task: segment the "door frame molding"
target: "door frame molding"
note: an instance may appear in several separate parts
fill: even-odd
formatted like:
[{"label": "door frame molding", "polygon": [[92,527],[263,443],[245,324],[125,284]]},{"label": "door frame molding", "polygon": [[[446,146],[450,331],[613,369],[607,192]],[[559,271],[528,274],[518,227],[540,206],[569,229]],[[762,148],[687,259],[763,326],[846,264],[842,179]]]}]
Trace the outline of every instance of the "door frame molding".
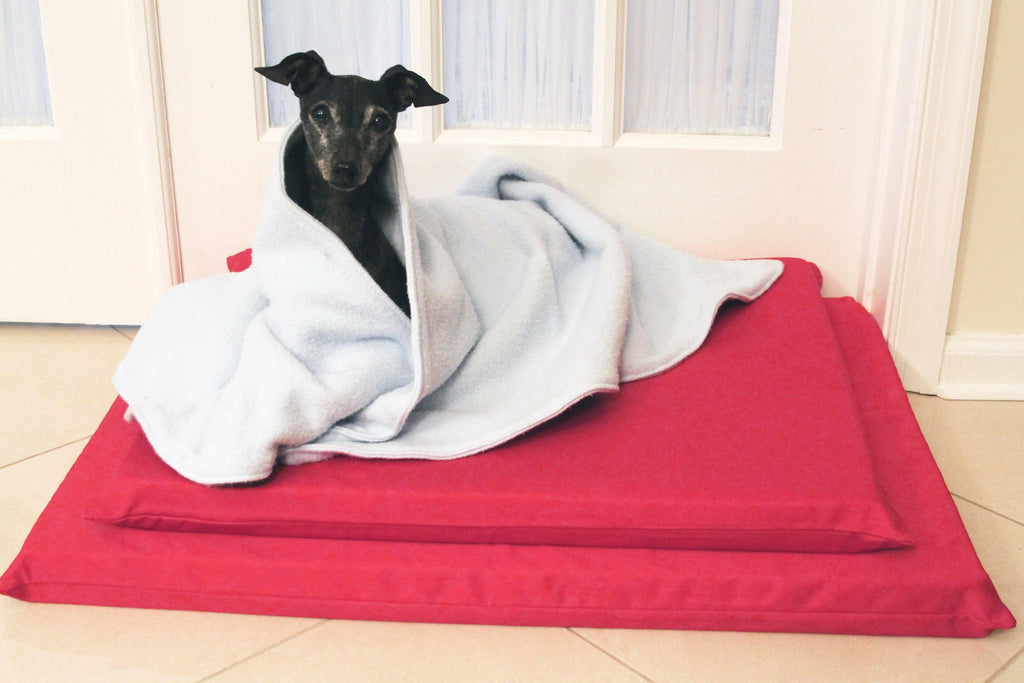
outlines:
[{"label": "door frame molding", "polygon": [[139,46],[139,54],[146,56],[145,73],[140,75],[140,87],[147,87],[152,95],[146,102],[142,113],[148,138],[156,144],[150,151],[148,162],[155,171],[154,175],[159,178],[159,185],[150,189],[157,198],[162,209],[166,253],[162,255],[161,261],[164,266],[163,280],[171,285],[180,284],[184,279],[179,227],[174,191],[174,183],[162,53],[157,0],[143,0],[136,8],[135,21],[139,38],[144,44]]},{"label": "door frame molding", "polygon": [[933,394],[938,392],[957,262],[991,11],[991,1],[936,0],[927,65],[921,89],[923,101],[918,127],[916,153],[909,158],[904,201],[906,208],[897,244],[883,328],[905,387],[910,391]]}]

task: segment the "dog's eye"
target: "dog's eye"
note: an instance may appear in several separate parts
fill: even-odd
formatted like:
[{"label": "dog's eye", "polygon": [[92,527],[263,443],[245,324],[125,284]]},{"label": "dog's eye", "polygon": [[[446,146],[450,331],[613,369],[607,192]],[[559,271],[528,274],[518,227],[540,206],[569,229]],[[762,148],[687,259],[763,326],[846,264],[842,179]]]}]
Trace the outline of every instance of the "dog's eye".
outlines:
[{"label": "dog's eye", "polygon": [[375,131],[382,132],[388,129],[391,124],[391,118],[386,114],[378,111],[371,120],[371,126]]},{"label": "dog's eye", "polygon": [[329,111],[326,105],[317,105],[311,110],[310,115],[314,120],[319,121],[324,121],[328,120],[329,116]]}]

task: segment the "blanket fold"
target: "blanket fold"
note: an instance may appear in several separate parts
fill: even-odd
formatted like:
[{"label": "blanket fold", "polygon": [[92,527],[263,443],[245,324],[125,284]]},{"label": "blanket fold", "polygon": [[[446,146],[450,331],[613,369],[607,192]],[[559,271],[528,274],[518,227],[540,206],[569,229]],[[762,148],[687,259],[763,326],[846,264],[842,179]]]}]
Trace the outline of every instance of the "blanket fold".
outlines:
[{"label": "blanket fold", "polygon": [[175,287],[160,301],[114,375],[115,385],[160,457],[185,477],[206,484],[248,483],[268,477],[276,463],[299,464],[342,454],[364,457],[445,459],[469,455],[499,444],[556,415],[584,397],[666,370],[700,347],[722,303],[730,299],[753,300],[771,286],[783,268],[778,261],[726,261],[698,258],[607,222],[551,178],[507,161],[489,161],[469,178],[455,197],[416,201],[408,196],[397,147],[389,156],[375,217],[406,266],[411,317],[404,316],[335,236],[287,196],[284,157],[302,133],[295,125],[285,137],[270,181],[252,249],[252,266],[244,272],[212,276]]}]

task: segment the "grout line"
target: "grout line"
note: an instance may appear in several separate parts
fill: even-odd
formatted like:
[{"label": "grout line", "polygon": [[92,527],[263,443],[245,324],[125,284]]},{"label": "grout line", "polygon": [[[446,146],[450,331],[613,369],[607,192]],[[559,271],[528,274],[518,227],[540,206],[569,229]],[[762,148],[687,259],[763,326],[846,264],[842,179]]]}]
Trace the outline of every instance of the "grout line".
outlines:
[{"label": "grout line", "polygon": [[635,668],[604,648],[584,636],[573,628],[568,627],[565,629],[571,633],[616,662],[649,683],[656,683],[650,678]]},{"label": "grout line", "polygon": [[983,505],[961,495],[950,492],[953,497],[970,504],[1006,520],[1020,526],[1024,526],[1024,522],[1018,520],[1014,518]]},{"label": "grout line", "polygon": [[134,341],[133,338],[121,330],[119,327],[111,325],[110,327],[116,332],[130,342]]},{"label": "grout line", "polygon": [[66,443],[32,454],[11,462],[3,464],[0,464],[0,470],[20,464],[41,456],[48,454],[65,447],[90,439],[92,435],[91,434],[70,441]]},{"label": "grout line", "polygon": [[322,619],[313,624],[294,633],[277,642],[260,649],[245,657],[234,662],[233,663],[198,680],[197,683],[201,683],[211,680],[216,677],[243,663],[251,660],[276,648],[330,621],[329,619]]},{"label": "grout line", "polygon": [[1007,671],[1018,659],[1021,659],[1024,654],[1024,649],[1021,649],[994,672],[986,681],[986,683],[995,683],[1001,675]]}]

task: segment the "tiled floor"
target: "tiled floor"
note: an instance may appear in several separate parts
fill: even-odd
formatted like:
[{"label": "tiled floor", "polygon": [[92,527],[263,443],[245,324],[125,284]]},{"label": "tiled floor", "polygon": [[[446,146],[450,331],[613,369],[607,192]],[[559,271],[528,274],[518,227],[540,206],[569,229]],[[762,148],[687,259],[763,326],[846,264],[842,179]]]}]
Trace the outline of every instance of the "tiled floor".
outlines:
[{"label": "tiled floor", "polygon": [[[1024,626],[980,640],[458,626],[373,623],[35,604],[0,597],[0,681],[283,681],[321,680],[386,681],[537,680],[570,681],[947,681],[1024,681]],[[115,396],[108,378],[130,342],[130,329],[0,325],[0,571],[11,562],[32,525]],[[1024,403],[966,403],[912,395],[911,400],[981,558],[1004,600],[1019,618],[1024,617]]]}]

